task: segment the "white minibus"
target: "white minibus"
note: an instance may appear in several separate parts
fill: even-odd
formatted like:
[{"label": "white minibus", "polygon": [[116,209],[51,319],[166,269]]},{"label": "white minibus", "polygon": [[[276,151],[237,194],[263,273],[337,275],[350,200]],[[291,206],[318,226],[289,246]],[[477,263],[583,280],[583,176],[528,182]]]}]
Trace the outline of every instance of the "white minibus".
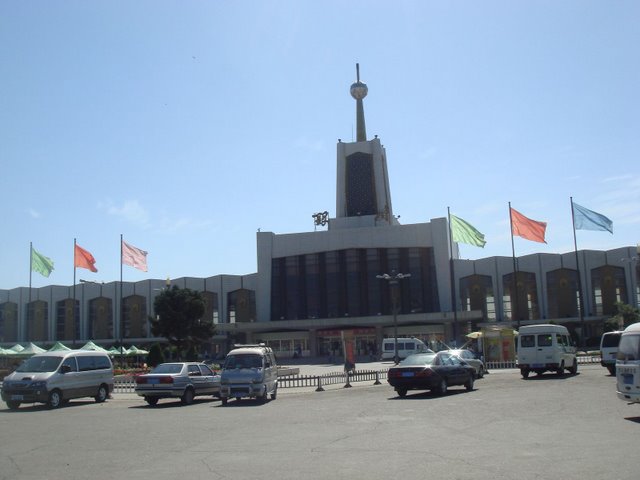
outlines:
[{"label": "white minibus", "polygon": [[518,363],[517,367],[520,369],[522,377],[526,379],[531,371],[539,375],[547,371],[552,371],[561,376],[566,369],[572,374],[576,374],[578,368],[576,354],[577,350],[571,339],[567,328],[560,325],[546,324],[522,326],[518,331],[518,349],[517,353]]},{"label": "white minibus", "polygon": [[626,328],[621,335],[618,349],[616,365],[617,395],[619,399],[631,403],[640,403],[640,323],[634,323]]},{"label": "white minibus", "polygon": [[[397,338],[398,358],[403,359],[412,354],[419,353],[430,352],[430,351],[423,341],[415,338]],[[383,338],[382,353],[382,360],[387,360],[394,359],[395,353],[395,338]]]},{"label": "white minibus", "polygon": [[602,335],[600,345],[601,365],[609,370],[610,375],[615,375],[616,371],[616,363],[618,347],[622,331],[609,331],[611,332],[606,332]]}]

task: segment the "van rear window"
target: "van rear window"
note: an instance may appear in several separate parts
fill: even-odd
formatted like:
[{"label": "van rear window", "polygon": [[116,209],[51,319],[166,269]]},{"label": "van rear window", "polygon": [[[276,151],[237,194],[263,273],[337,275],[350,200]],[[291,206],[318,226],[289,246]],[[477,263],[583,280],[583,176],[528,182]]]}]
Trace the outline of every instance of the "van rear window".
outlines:
[{"label": "van rear window", "polygon": [[521,347],[535,347],[535,336],[533,335],[521,335],[520,338],[520,343]]},{"label": "van rear window", "polygon": [[542,335],[538,335],[538,346],[541,347],[548,346],[552,346],[552,335],[548,334],[540,334]]},{"label": "van rear window", "polygon": [[635,361],[640,360],[640,335],[623,335],[620,340],[617,356],[617,360],[630,361]]},{"label": "van rear window", "polygon": [[620,336],[622,335],[618,333],[619,334],[605,334],[602,338],[602,347],[606,348],[617,347],[620,341]]}]

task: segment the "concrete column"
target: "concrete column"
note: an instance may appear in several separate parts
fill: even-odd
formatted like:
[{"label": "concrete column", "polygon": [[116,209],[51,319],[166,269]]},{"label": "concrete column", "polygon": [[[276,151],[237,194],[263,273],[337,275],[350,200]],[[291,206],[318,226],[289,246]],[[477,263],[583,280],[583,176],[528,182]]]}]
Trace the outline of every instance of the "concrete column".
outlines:
[{"label": "concrete column", "polygon": [[308,345],[311,357],[316,357],[318,356],[317,333],[317,329],[310,329],[308,333]]}]

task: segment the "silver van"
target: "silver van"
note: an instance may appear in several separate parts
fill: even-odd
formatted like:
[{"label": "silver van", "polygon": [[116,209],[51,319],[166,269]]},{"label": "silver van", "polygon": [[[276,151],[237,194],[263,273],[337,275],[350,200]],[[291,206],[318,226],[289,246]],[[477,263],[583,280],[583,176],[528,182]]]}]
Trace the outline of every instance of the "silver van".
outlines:
[{"label": "silver van", "polygon": [[244,398],[256,398],[265,403],[269,394],[272,400],[276,400],[278,383],[278,371],[276,359],[272,349],[264,344],[252,344],[250,345],[234,345],[234,349],[227,354],[221,373],[221,381],[220,396],[222,405],[226,405],[229,398],[234,398],[238,401]]},{"label": "silver van", "polygon": [[113,368],[110,358],[106,353],[91,351],[73,350],[65,351],[47,352],[35,355],[27,359],[12,373],[4,379],[2,387],[2,400],[6,402],[9,409],[18,409],[22,403],[45,403],[50,408],[54,409],[74,398],[93,397],[97,403],[104,402],[113,390],[114,383]]}]

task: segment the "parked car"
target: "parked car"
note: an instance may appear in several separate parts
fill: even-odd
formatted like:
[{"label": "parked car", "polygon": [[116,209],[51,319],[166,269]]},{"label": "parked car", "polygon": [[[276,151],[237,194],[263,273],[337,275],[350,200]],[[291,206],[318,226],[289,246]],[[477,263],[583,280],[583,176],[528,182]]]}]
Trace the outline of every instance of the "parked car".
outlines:
[{"label": "parked car", "polygon": [[388,370],[388,383],[393,387],[400,397],[405,397],[408,390],[430,390],[442,395],[446,393],[449,386],[462,385],[469,391],[474,389],[475,369],[457,356],[445,351],[435,353],[423,353],[411,355],[397,365]]},{"label": "parked car", "polygon": [[450,353],[457,356],[463,360],[470,365],[474,367],[476,374],[476,379],[482,378],[486,372],[486,369],[483,361],[473,352],[469,350],[465,349],[453,349],[449,350],[446,350]]},{"label": "parked car", "polygon": [[11,374],[4,378],[2,386],[2,398],[12,410],[18,409],[22,403],[44,403],[51,409],[57,408],[74,398],[93,397],[97,403],[104,402],[113,390],[114,382],[113,367],[109,357],[106,353],[91,351],[73,350],[48,352],[37,354],[27,359]]},{"label": "parked car", "polygon": [[150,406],[155,406],[161,398],[180,398],[182,405],[190,405],[196,396],[203,396],[210,395],[220,397],[220,376],[216,374],[204,363],[190,362],[172,362],[158,365],[150,373],[137,376],[135,380],[136,382],[135,392],[145,400]]}]

